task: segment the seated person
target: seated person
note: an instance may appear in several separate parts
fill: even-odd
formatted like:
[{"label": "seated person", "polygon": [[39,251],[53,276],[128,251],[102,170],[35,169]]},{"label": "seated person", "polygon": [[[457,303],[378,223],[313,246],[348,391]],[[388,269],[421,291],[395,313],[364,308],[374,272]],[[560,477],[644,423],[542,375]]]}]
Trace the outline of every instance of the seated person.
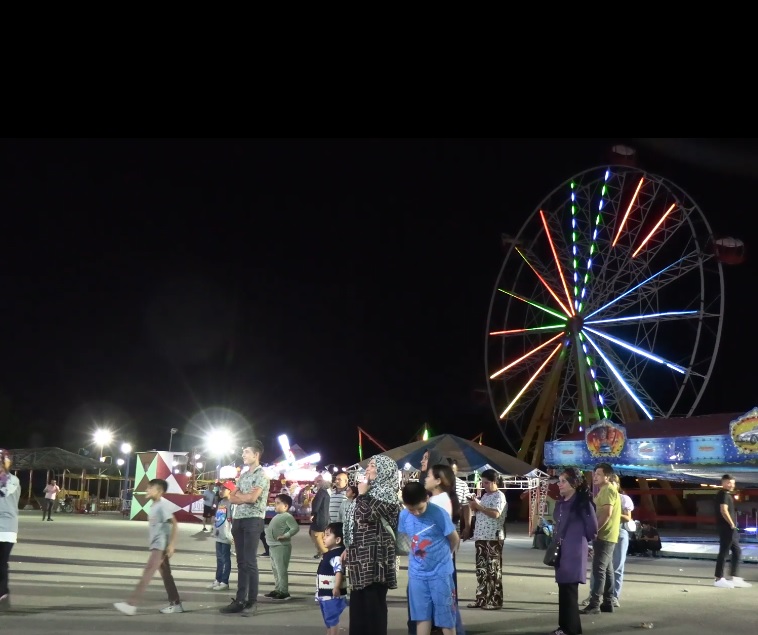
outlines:
[{"label": "seated person", "polygon": [[659,553],[662,548],[662,544],[657,529],[648,522],[642,522],[637,537],[638,548],[640,555],[647,556],[660,557]]}]

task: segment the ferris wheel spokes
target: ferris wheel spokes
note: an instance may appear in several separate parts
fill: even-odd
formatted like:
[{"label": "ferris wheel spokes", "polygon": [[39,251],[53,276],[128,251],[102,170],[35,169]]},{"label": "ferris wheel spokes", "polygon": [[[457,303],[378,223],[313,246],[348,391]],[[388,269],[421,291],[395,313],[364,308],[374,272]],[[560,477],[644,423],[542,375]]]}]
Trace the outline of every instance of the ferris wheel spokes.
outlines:
[{"label": "ferris wheel spokes", "polygon": [[634,353],[645,357],[660,364],[664,365],[681,374],[686,374],[687,370],[678,365],[668,361],[652,353],[632,345],[625,341],[602,332],[585,326],[585,331],[588,331]]},{"label": "ferris wheel spokes", "polygon": [[576,314],[572,304],[571,298],[566,281],[564,276],[563,269],[560,259],[558,257],[552,237],[544,212],[540,208],[539,212],[551,250],[558,272],[561,281],[567,298],[570,311],[568,316],[572,316]]},{"label": "ferris wheel spokes", "polygon": [[620,223],[616,234],[611,246],[615,247],[618,240],[629,216],[635,201],[636,200],[641,188],[644,181],[644,177],[641,177],[633,196],[625,213]]},{"label": "ferris wheel spokes", "polygon": [[518,294],[502,289],[498,288],[498,291],[537,308],[553,316],[565,321],[567,318],[567,316],[545,306],[541,304],[528,299]]},{"label": "ferris wheel spokes", "polygon": [[595,325],[604,324],[608,324],[635,321],[641,323],[650,320],[658,322],[701,316],[701,312],[697,310],[681,310],[679,311],[671,311],[647,314],[631,316],[625,316],[594,320],[585,320],[584,325],[591,324]]},{"label": "ferris wheel spokes", "polygon": [[525,354],[510,363],[489,377],[493,379],[530,357],[563,335],[562,331],[548,340],[532,349]]},{"label": "ferris wheel spokes", "polygon": [[516,252],[521,256],[526,263],[539,279],[567,316],[571,316],[569,309],[565,306],[551,286],[529,261],[526,256],[519,247],[515,247]]},{"label": "ferris wheel spokes", "polygon": [[542,372],[553,358],[562,348],[563,344],[559,343],[546,359],[543,362],[509,404],[500,416],[500,419],[504,419],[508,413],[516,404],[520,398],[534,381],[539,377]]}]

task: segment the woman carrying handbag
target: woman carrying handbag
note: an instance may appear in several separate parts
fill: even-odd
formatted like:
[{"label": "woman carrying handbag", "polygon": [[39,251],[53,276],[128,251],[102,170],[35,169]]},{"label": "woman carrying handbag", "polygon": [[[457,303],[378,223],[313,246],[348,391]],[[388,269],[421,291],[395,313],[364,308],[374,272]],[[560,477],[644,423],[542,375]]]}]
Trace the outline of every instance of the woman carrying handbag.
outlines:
[{"label": "woman carrying handbag", "polygon": [[554,534],[560,541],[560,554],[555,572],[555,578],[559,588],[559,628],[554,631],[552,635],[582,635],[582,630],[579,611],[578,584],[585,584],[588,558],[588,543],[595,538],[598,528],[596,515],[590,492],[583,473],[575,468],[568,468],[559,475],[558,485],[560,496],[554,512],[556,523]]}]

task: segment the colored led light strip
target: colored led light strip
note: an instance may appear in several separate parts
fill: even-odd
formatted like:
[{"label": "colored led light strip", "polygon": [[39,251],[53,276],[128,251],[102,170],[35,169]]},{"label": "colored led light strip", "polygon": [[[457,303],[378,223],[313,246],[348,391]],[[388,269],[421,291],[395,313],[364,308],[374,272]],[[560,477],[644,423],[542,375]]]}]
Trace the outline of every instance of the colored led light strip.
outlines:
[{"label": "colored led light strip", "polygon": [[675,316],[697,315],[700,312],[696,310],[688,310],[684,311],[675,311],[655,313],[643,315],[628,316],[595,320],[584,321],[584,325],[595,324],[606,324],[639,320],[662,317]]},{"label": "colored led light strip", "polygon": [[667,266],[640,283],[636,285],[622,294],[585,317],[586,320],[606,309],[641,287],[652,281],[652,280],[661,275],[671,268],[688,258],[690,256],[683,256],[682,258]]},{"label": "colored led light strip", "polygon": [[585,333],[586,338],[606,364],[611,371],[633,400],[641,409],[650,420],[652,420],[653,416],[637,396],[632,389],[623,378],[620,373],[590,337]]},{"label": "colored led light strip", "polygon": [[563,345],[562,343],[559,343],[551,353],[544,361],[537,370],[530,378],[500,416],[500,419],[505,418],[507,414],[515,405],[520,398],[526,391],[529,387],[536,379],[555,355],[556,355]]},{"label": "colored led light strip", "polygon": [[574,309],[578,311],[579,299],[579,291],[578,287],[580,278],[579,268],[578,266],[579,258],[577,242],[577,220],[576,215],[577,209],[575,188],[576,184],[572,181],[570,185],[571,191],[570,197],[571,203],[571,225],[572,247],[573,279],[574,301]]},{"label": "colored led light strip", "polygon": [[551,309],[545,306],[530,300],[518,294],[502,289],[498,288],[498,292],[499,291],[516,299],[526,303],[548,313],[553,316],[563,320],[567,320],[567,316]]},{"label": "colored led light strip", "polygon": [[[540,215],[551,249],[558,271],[569,305],[571,309],[571,298],[560,261],[558,257],[546,219],[544,212],[540,209]],[[569,315],[573,315],[576,313],[572,310]]]},{"label": "colored led light strip", "polygon": [[686,369],[670,362],[651,353],[612,336],[585,326],[585,330],[616,344],[632,352],[636,353],[670,368],[682,374],[686,374]]},{"label": "colored led light strip", "polygon": [[559,325],[555,325],[538,327],[534,327],[522,329],[518,329],[499,331],[488,333],[491,335],[509,335],[530,332],[537,331],[541,331],[561,329],[561,330],[565,329],[565,324],[561,324]]},{"label": "colored led light strip", "polygon": [[582,306],[586,301],[587,290],[591,275],[593,258],[598,250],[597,244],[597,240],[602,219],[602,212],[605,202],[605,197],[608,191],[608,187],[607,183],[610,176],[610,170],[606,170],[604,182],[601,191],[601,195],[599,203],[597,215],[595,216],[593,230],[591,238],[590,251],[587,261],[586,270],[583,280],[583,285],[577,309],[581,313]]},{"label": "colored led light strip", "polygon": [[595,395],[596,395],[599,408],[602,410],[605,418],[608,418],[609,412],[605,404],[600,383],[597,377],[597,373],[593,366],[593,361],[588,351],[587,346],[584,342],[584,336],[582,332],[579,332],[579,337],[583,351],[585,355],[585,362],[591,377]]},{"label": "colored led light strip", "polygon": [[521,250],[516,247],[517,252],[535,274],[559,305],[566,315],[570,317],[572,314],[566,306],[562,302],[556,293],[547,282],[532,265],[526,257]]},{"label": "colored led light strip", "polygon": [[616,236],[613,241],[611,246],[614,247],[618,240],[629,216],[633,205],[639,193],[643,183],[644,177],[639,179],[640,180],[633,196],[630,202],[626,212],[622,219],[621,223],[618,228]]},{"label": "colored led light strip", "polygon": [[506,366],[490,376],[490,379],[494,379],[514,366],[518,364],[548,345],[565,334],[561,332],[556,335],[542,344],[531,350],[519,358],[511,362]]},{"label": "colored led light strip", "polygon": [[672,203],[668,209],[662,216],[650,232],[631,256],[633,259],[641,251],[670,213],[672,212],[676,205],[676,203]]}]

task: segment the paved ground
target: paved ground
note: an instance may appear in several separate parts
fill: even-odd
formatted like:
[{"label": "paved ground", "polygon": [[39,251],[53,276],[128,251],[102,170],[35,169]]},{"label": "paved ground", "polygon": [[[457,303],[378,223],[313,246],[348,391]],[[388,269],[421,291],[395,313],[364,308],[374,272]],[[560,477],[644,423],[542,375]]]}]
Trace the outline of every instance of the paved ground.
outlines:
[{"label": "paved ground", "polygon": [[[323,634],[325,630],[313,596],[316,565],[306,528],[296,536],[290,578],[292,602],[262,605],[257,617],[221,616],[216,609],[228,603],[231,593],[205,590],[215,573],[214,543],[194,525],[181,524],[179,550],[171,562],[188,613],[180,615],[161,615],[156,611],[166,603],[160,577],[156,577],[137,616],[124,617],[112,608],[112,602],[125,599],[138,579],[145,560],[146,524],[108,516],[55,515],[55,522],[40,522],[38,512],[22,512],[19,543],[13,550],[11,561],[12,612],[0,614],[0,633],[30,635],[57,633],[116,633],[144,635],[148,633],[234,633],[277,634],[282,628],[300,635]],[[758,565],[744,564],[743,576],[757,585],[750,589],[723,590],[712,587],[713,562],[700,560],[629,558],[621,609],[614,613],[584,618],[584,634],[635,632],[642,622],[653,622],[655,632],[668,634],[753,632],[758,594]],[[511,526],[506,543],[504,581],[507,602],[503,611],[487,612],[463,608],[462,615],[470,635],[504,633],[545,634],[557,627],[557,594],[551,570],[542,564],[543,552],[532,549],[523,527]],[[474,589],[473,544],[465,543],[458,557],[460,592],[463,605],[472,599]],[[406,607],[403,589],[390,592],[390,634],[405,634]],[[272,578],[267,560],[262,560],[262,591],[271,590]],[[403,565],[400,584],[404,587],[407,574]],[[580,587],[580,594],[586,595],[586,587]],[[347,627],[347,615],[343,616],[343,626]]]}]

